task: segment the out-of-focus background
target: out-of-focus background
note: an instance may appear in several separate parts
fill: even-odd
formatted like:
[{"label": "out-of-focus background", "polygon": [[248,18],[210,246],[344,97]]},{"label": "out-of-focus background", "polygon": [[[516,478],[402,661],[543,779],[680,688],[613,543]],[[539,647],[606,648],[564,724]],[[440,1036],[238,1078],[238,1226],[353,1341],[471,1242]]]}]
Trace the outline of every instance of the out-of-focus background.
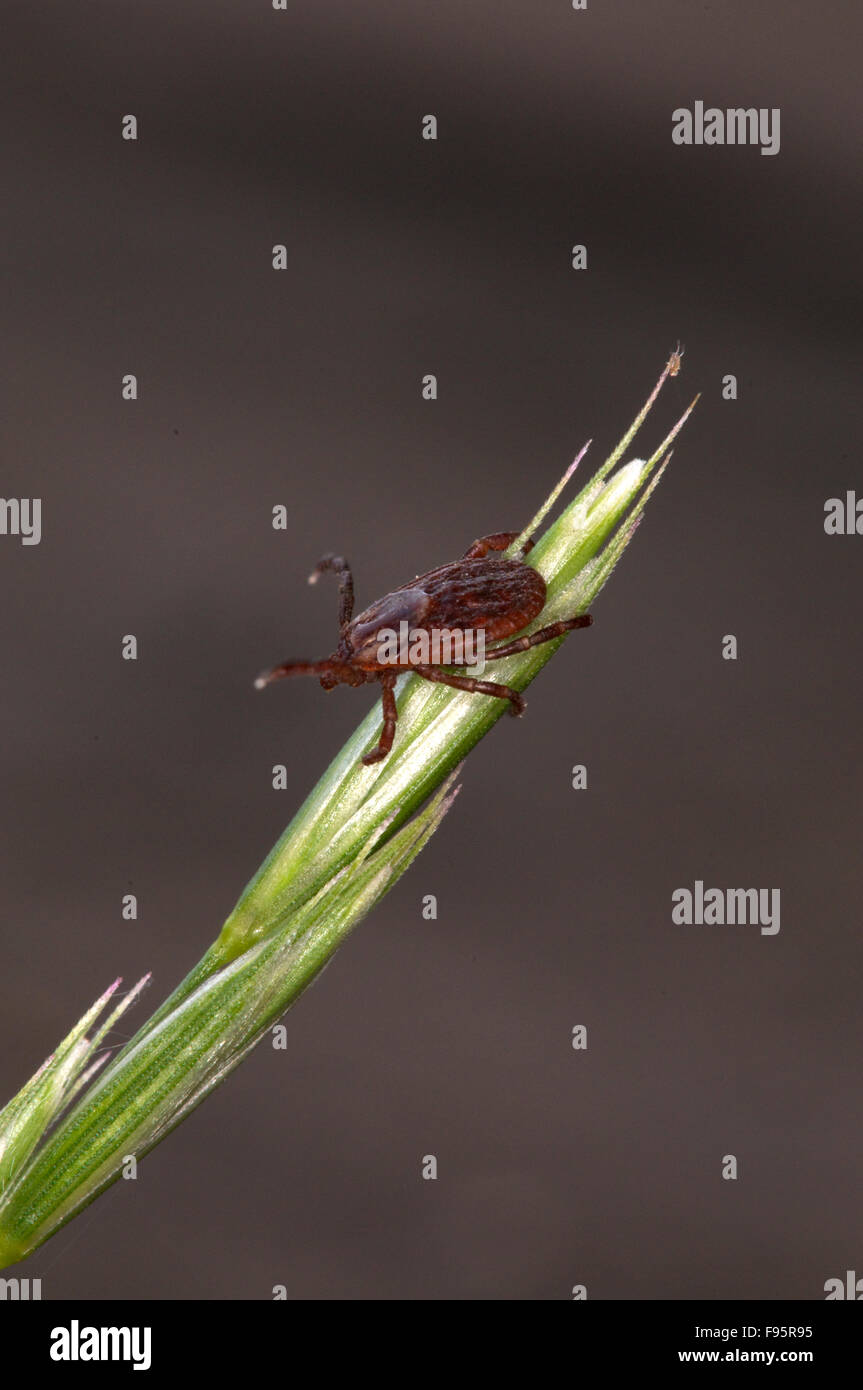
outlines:
[{"label": "out-of-focus background", "polygon": [[[697,390],[703,395],[634,545],[595,608],[594,629],[572,637],[531,690],[526,718],[502,721],[468,759],[457,806],[418,862],[287,1017],[288,1051],[263,1047],[144,1163],[15,1272],[42,1277],[44,1297],[267,1298],[282,1283],[291,1298],[554,1299],[585,1283],[590,1298],[821,1298],[825,1279],[861,1268],[861,538],[824,535],[824,500],[863,487],[859,458],[859,11],[787,0],[745,5],[632,0],[574,11],[567,0],[341,0],[274,11],[268,0],[49,4],[8,13],[3,42],[3,495],[43,498],[42,544],[0,537],[3,793],[0,1096],[14,1092],[110,979],[155,973],[136,1025],[197,959],[306,792],[374,698],[301,681],[256,696],[250,680],[274,660],[329,652],[335,639],[336,585],[305,586],[309,568],[330,547],[351,557],[361,603],[462,552],[476,535],[522,525],[589,435],[594,467],[625,429],[678,339],[687,351],[639,443],[650,451]],[[781,108],[781,151],[673,145],[671,111],[695,104]],[[700,879],[709,886],[781,888],[781,928],[675,926],[670,894]],[[139,895],[139,922],[120,918],[126,892]],[[139,638],[137,664],[119,658],[125,633]],[[121,400],[123,374],[138,375],[139,400]],[[439,400],[422,401],[421,377],[438,375]],[[588,246],[588,270],[570,268],[572,244]],[[271,789],[273,764],[289,766],[288,790]],[[423,115],[437,115],[438,141],[420,139]],[[572,791],[574,763],[588,765],[588,790]],[[273,244],[288,246],[288,270],[271,269]],[[440,1177],[422,1181],[421,1157],[434,1153]],[[588,1026],[588,1051],[571,1049],[574,1025]],[[127,113],[139,119],[137,143],[120,138]],[[721,659],[724,635],[738,637],[738,661]],[[720,1177],[725,1154],[738,1157],[738,1181]],[[438,895],[438,921],[420,915],[427,893]],[[269,524],[277,503],[289,509],[286,532]]]}]

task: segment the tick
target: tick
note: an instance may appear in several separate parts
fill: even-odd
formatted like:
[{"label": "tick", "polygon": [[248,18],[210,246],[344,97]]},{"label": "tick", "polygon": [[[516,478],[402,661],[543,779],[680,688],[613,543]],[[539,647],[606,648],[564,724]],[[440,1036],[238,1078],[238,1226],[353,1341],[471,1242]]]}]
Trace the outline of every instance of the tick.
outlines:
[{"label": "tick", "polygon": [[[499,642],[521,631],[543,611],[547,587],[541,574],[523,561],[534,542],[528,539],[516,559],[501,554],[520,533],[506,531],[475,540],[462,559],[422,574],[373,603],[355,618],[353,576],[346,559],[334,554],[324,555],[308,579],[313,584],[324,571],[334,571],[339,577],[339,644],[331,656],[317,662],[287,662],[261,674],[254,683],[259,689],[280,678],[296,675],[317,675],[325,691],[343,683],[353,687],[376,681],[382,686],[383,723],[378,745],[361,760],[367,766],[386,758],[392,747],[398,718],[394,690],[398,674],[405,671],[459,690],[509,700],[511,715],[522,715],[526,703],[519,692],[503,684],[455,674],[442,665],[412,659],[403,646],[394,661],[390,646],[384,651],[384,637],[406,623],[412,635],[445,633],[463,640],[481,632],[483,644]],[[484,650],[485,662],[502,659],[593,623],[590,614],[581,614]]]}]

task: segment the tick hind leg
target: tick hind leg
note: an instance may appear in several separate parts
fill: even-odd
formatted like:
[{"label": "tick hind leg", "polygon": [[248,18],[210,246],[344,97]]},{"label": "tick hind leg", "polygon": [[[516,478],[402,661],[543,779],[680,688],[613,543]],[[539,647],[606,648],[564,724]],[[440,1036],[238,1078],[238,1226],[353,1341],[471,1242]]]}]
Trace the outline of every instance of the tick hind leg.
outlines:
[{"label": "tick hind leg", "polygon": [[394,672],[381,675],[383,718],[383,723],[379,742],[376,748],[362,758],[363,764],[368,765],[374,764],[387,756],[391,750],[394,739],[397,720],[397,709],[394,691],[394,686],[397,678]]},{"label": "tick hind leg", "polygon": [[328,552],[320,560],[308,578],[309,584],[315,584],[323,571],[333,571],[339,575],[339,620],[340,630],[343,631],[350,622],[353,615],[354,599],[353,577],[349,564],[343,557]]},{"label": "tick hind leg", "polygon": [[526,636],[518,638],[500,647],[487,650],[484,658],[486,662],[512,655],[552,640],[571,630],[590,626],[593,621],[591,614],[583,614],[568,620],[557,621]]},{"label": "tick hind leg", "polygon": [[515,690],[503,684],[454,675],[443,669],[426,665],[413,665],[409,668],[415,673],[432,682],[444,684],[452,688],[471,693],[477,693],[508,700],[510,701],[510,713],[516,716],[522,715],[526,706],[523,696]]},{"label": "tick hind leg", "polygon": [[[476,540],[464,555],[463,559],[482,558],[492,551],[500,552],[506,550],[518,536],[521,532],[506,532],[504,533],[496,533]],[[535,540],[532,536],[524,542],[520,552],[523,555],[529,552],[535,544]]]}]

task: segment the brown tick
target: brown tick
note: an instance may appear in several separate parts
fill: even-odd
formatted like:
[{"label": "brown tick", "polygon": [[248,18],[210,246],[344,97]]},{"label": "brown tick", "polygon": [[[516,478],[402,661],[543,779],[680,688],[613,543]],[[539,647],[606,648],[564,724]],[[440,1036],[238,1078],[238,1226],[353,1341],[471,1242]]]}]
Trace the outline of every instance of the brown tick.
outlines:
[{"label": "brown tick", "polygon": [[[318,662],[287,662],[261,674],[255,682],[257,689],[288,675],[318,674],[322,688],[330,690],[340,683],[356,686],[377,681],[382,687],[383,725],[378,745],[361,760],[368,765],[385,758],[392,748],[397,719],[394,689],[398,673],[409,670],[425,679],[461,690],[509,700],[511,714],[522,715],[526,704],[520,693],[505,685],[450,673],[444,666],[416,660],[401,646],[397,658],[384,654],[383,636],[406,623],[412,635],[444,632],[456,638],[481,633],[483,642],[495,643],[522,630],[542,612],[546,597],[546,583],[538,571],[521,560],[500,555],[518,536],[517,532],[493,534],[475,541],[461,560],[433,569],[384,596],[353,619],[353,579],[347,560],[334,554],[324,555],[308,579],[314,584],[322,572],[332,570],[339,576],[339,644],[332,656]],[[586,613],[561,621],[484,651],[484,661],[497,660],[549,641],[573,629],[589,626],[593,617]],[[520,552],[523,557],[533,546],[529,539]]]}]

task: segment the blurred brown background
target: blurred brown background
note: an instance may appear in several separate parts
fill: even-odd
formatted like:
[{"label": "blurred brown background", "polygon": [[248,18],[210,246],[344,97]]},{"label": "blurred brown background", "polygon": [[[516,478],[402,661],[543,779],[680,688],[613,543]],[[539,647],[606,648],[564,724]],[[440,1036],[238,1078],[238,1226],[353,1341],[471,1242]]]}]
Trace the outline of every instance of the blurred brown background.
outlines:
[{"label": "blurred brown background", "polygon": [[[863,485],[859,461],[859,14],[844,4],[599,3],[577,14],[566,0],[343,0],[273,12],[268,0],[15,8],[4,20],[3,495],[43,498],[42,545],[0,538],[3,743],[1,1096],[12,1094],[107,983],[155,972],[136,1026],[202,953],[246,881],[373,697],[302,681],[256,697],[251,677],[270,661],[332,649],[336,586],[304,584],[321,551],[342,548],[354,563],[361,605],[494,529],[520,526],[589,435],[595,466],[632,418],[678,338],[687,349],[637,452],[652,449],[697,389],[704,393],[636,542],[596,607],[593,631],[574,636],[532,689],[526,719],[502,722],[468,760],[456,809],[415,866],[287,1018],[289,1051],[264,1047],[145,1163],[15,1272],[43,1276],[45,1297],[264,1298],[281,1282],[291,1298],[562,1299],[580,1282],[592,1298],[822,1298],[825,1279],[861,1270],[860,634],[862,538],[824,536],[824,499]],[[781,152],[672,145],[671,112],[696,102],[781,108]],[[781,888],[782,928],[674,926],[670,893],[700,878],[709,885]],[[139,894],[140,921],[122,922],[120,897]],[[139,662],[120,660],[122,634],[139,636]],[[574,242],[588,244],[588,272],[569,269]],[[439,401],[421,401],[423,373],[439,375]],[[439,117],[438,143],[419,139],[423,114]],[[120,400],[125,372],[138,374],[140,400]],[[289,765],[289,791],[270,789],[275,762]],[[570,789],[573,763],[588,764],[589,790]],[[423,1154],[438,1155],[439,1181],[420,1180]],[[138,143],[120,139],[124,113],[139,117]],[[574,1024],[589,1026],[588,1053],[569,1047]],[[739,637],[739,661],[720,659],[723,634]],[[723,1154],[738,1156],[739,1181],[721,1181]],[[288,506],[288,532],[270,529],[272,505]],[[738,375],[739,400],[721,400],[723,374]],[[288,271],[270,269],[274,243],[288,245]],[[438,921],[420,917],[425,893],[438,894]]]}]

